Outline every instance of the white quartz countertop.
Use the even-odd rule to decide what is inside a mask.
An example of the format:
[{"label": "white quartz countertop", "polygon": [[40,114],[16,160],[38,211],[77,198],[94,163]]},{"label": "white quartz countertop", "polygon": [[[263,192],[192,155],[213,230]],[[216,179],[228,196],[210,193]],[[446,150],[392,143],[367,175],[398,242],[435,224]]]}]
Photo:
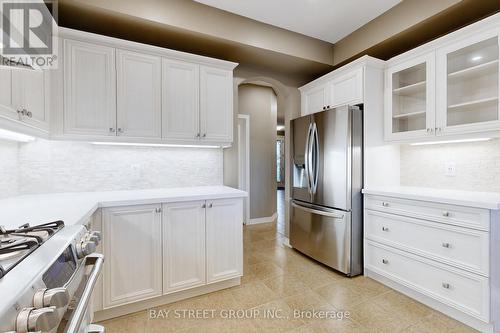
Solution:
[{"label": "white quartz countertop", "polygon": [[380,187],[366,188],[361,191],[365,194],[376,195],[415,200],[428,201],[463,206],[496,210],[500,209],[500,193],[494,192],[479,192],[469,191],[447,190],[419,187],[414,187],[397,186],[393,187]]},{"label": "white quartz countertop", "polygon": [[37,225],[58,220],[63,220],[67,226],[85,223],[96,210],[101,207],[111,207],[131,205],[150,204],[229,198],[246,197],[247,192],[224,186],[202,186],[196,187],[119,191],[87,192],[23,195],[0,200],[0,224],[8,228],[15,228],[23,224]]}]

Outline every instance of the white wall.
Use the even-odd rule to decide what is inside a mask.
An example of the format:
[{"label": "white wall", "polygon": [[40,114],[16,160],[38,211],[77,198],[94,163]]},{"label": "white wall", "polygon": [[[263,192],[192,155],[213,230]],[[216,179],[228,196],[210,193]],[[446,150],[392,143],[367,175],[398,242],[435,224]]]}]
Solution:
[{"label": "white wall", "polygon": [[39,139],[34,142],[15,144],[0,142],[0,171],[2,176],[0,182],[2,197],[18,194],[106,190],[119,190],[211,185],[221,185],[223,174],[223,154],[221,149],[210,149],[151,147],[135,147],[97,146],[85,143],[50,141]]},{"label": "white wall", "polygon": [[[462,143],[422,146],[413,146],[405,145],[401,146],[401,186],[415,186],[476,191],[500,192],[500,138],[486,142]],[[447,162],[454,162],[456,166],[456,177],[445,176],[445,166]]]}]

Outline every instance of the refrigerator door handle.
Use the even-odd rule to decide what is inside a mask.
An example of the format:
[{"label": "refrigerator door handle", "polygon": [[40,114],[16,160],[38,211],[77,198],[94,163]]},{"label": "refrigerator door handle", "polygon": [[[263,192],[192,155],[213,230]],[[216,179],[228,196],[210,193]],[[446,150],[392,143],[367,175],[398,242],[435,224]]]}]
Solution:
[{"label": "refrigerator door handle", "polygon": [[337,213],[325,211],[307,207],[302,205],[297,204],[294,202],[292,202],[292,206],[295,208],[314,214],[328,217],[336,219],[344,219],[346,215]]},{"label": "refrigerator door handle", "polygon": [[312,193],[311,166],[310,164],[311,152],[310,148],[311,144],[312,124],[310,122],[309,127],[307,133],[305,147],[305,173],[306,173],[308,189],[309,193]]},{"label": "refrigerator door handle", "polygon": [[[314,172],[313,176],[313,180],[312,193],[315,194],[317,190],[319,175],[319,158],[320,154],[319,139],[317,127],[316,123],[314,123],[313,126],[313,134],[312,132],[313,140],[313,144],[311,144],[311,150],[314,155],[314,160],[311,156],[311,158],[314,162],[313,167]],[[314,151],[312,151],[312,147],[314,147]]]}]

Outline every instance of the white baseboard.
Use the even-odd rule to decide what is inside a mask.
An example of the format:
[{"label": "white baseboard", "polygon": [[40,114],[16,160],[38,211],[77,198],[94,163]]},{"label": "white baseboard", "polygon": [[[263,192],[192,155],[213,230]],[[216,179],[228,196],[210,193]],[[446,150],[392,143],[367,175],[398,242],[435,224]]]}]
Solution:
[{"label": "white baseboard", "polygon": [[276,211],[272,216],[266,217],[257,218],[251,219],[247,222],[247,225],[259,224],[263,223],[267,223],[274,222],[277,218],[278,216]]},{"label": "white baseboard", "polygon": [[283,245],[284,245],[290,248],[294,248],[290,245],[290,241],[288,237],[285,237],[283,241]]}]

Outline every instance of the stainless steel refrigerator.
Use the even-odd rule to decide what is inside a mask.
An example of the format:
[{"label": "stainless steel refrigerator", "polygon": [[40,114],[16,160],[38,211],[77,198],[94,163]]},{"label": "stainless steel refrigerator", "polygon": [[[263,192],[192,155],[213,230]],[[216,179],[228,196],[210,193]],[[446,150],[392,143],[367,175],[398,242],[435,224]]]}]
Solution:
[{"label": "stainless steel refrigerator", "polygon": [[362,109],[354,106],[345,106],[294,119],[291,127],[292,139],[292,168],[291,173],[292,195],[290,233],[290,243],[293,248],[349,276],[362,274],[362,196],[361,191],[363,183],[363,120]]}]

